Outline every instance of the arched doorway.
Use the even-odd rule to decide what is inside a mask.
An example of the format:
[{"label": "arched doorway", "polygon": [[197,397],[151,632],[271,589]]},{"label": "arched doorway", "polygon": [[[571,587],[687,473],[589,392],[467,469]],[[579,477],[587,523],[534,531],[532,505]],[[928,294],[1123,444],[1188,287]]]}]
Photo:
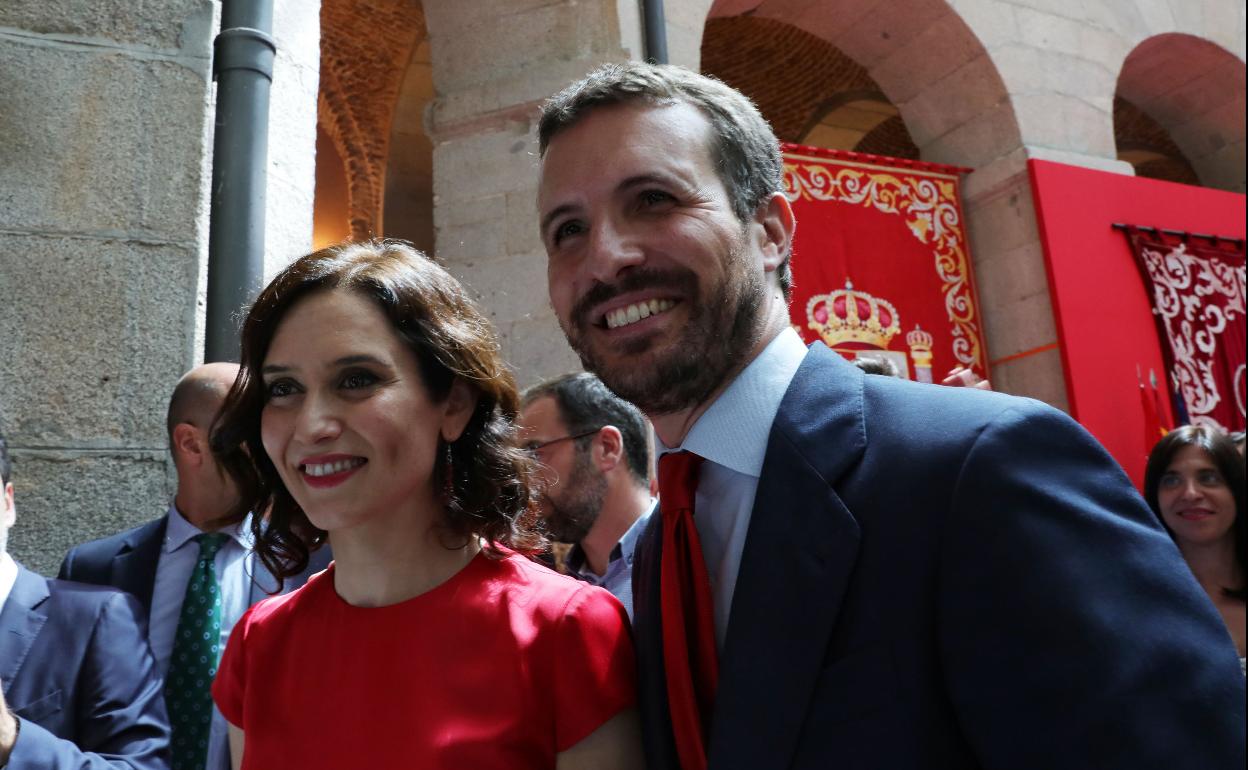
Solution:
[{"label": "arched doorway", "polygon": [[[321,59],[318,124],[325,140],[320,146],[334,150],[317,156],[317,215],[329,221],[314,221],[314,229],[327,237],[337,233],[354,240],[393,233],[416,241],[419,248],[432,249],[432,228],[410,227],[405,214],[422,205],[431,223],[432,194],[397,209],[401,221],[393,228],[386,221],[389,165],[396,152],[392,140],[398,136],[401,176],[406,178],[412,156],[431,175],[431,150],[428,146],[412,148],[406,140],[421,126],[418,120],[412,128],[410,104],[402,113],[402,127],[396,133],[400,95],[410,92],[405,86],[412,56],[426,38],[423,9],[415,0],[325,0],[321,8]],[[331,204],[340,168],[346,189],[346,223],[341,222],[342,209]]]}]

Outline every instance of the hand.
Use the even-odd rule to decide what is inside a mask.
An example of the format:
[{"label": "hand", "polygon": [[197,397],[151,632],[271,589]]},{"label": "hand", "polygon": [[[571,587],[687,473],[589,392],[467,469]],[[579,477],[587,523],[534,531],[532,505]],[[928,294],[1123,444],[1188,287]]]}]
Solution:
[{"label": "hand", "polygon": [[992,390],[989,380],[980,378],[974,371],[968,368],[959,366],[950,371],[940,384],[948,386],[959,387],[968,387],[988,391]]},{"label": "hand", "polygon": [[3,683],[0,681],[0,767],[4,766],[8,761],[17,738],[18,723],[15,717],[9,710],[3,694]]}]

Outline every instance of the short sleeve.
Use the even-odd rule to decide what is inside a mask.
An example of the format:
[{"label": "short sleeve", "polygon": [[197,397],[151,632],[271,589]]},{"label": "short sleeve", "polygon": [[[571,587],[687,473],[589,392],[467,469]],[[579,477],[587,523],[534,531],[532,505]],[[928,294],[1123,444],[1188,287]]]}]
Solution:
[{"label": "short sleeve", "polygon": [[557,628],[555,649],[557,658],[553,663],[554,679],[556,752],[562,752],[572,747],[615,716],[636,703],[635,657],[627,616],[621,604],[611,594],[600,588],[584,585],[570,599]]},{"label": "short sleeve", "polygon": [[212,686],[212,696],[218,708],[227,721],[236,727],[245,728],[244,709],[246,687],[247,639],[253,620],[253,615],[259,605],[255,605],[246,611],[234,627],[230,635]]}]

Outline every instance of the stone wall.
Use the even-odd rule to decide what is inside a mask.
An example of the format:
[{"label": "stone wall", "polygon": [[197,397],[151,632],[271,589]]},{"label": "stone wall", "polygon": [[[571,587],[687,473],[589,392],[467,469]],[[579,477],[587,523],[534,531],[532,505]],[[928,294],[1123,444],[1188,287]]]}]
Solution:
[{"label": "stone wall", "polygon": [[206,248],[205,168],[209,151],[210,55],[216,6],[205,0],[162,0],[136,5],[128,0],[8,0],[0,5],[0,313],[4,355],[0,356],[0,421],[11,445],[18,518],[8,548],[30,568],[54,573],[67,546],[157,516],[167,503],[164,409],[169,388],[194,359],[195,312],[201,262]]},{"label": "stone wall", "polygon": [[[0,425],[11,446],[18,517],[8,549],[32,569],[53,574],[69,546],[143,522],[164,512],[173,488],[164,427],[167,398],[178,377],[202,358],[213,109],[211,57],[220,4],[206,0],[6,0],[0,6],[0,331]],[[279,0],[274,6],[278,48],[272,99],[266,269],[269,275],[310,244],[319,27],[314,2]]]}]

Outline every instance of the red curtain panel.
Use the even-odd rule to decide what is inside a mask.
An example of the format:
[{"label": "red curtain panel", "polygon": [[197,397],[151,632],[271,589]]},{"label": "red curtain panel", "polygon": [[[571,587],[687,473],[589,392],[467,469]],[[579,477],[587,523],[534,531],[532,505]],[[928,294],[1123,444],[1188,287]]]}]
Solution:
[{"label": "red curtain panel", "polygon": [[1171,236],[1128,227],[1128,237],[1149,294],[1162,343],[1171,384],[1180,397],[1188,420],[1193,424],[1213,425],[1228,431],[1245,429],[1245,242],[1210,238]]},{"label": "red curtain panel", "polygon": [[798,222],[794,243],[793,271],[795,280],[791,310],[792,325],[807,343],[820,339],[848,358],[869,357],[889,360],[904,378],[937,383],[952,369],[962,365],[987,378],[986,355],[959,196],[959,168],[794,145],[784,145],[785,193],[792,205]]}]

